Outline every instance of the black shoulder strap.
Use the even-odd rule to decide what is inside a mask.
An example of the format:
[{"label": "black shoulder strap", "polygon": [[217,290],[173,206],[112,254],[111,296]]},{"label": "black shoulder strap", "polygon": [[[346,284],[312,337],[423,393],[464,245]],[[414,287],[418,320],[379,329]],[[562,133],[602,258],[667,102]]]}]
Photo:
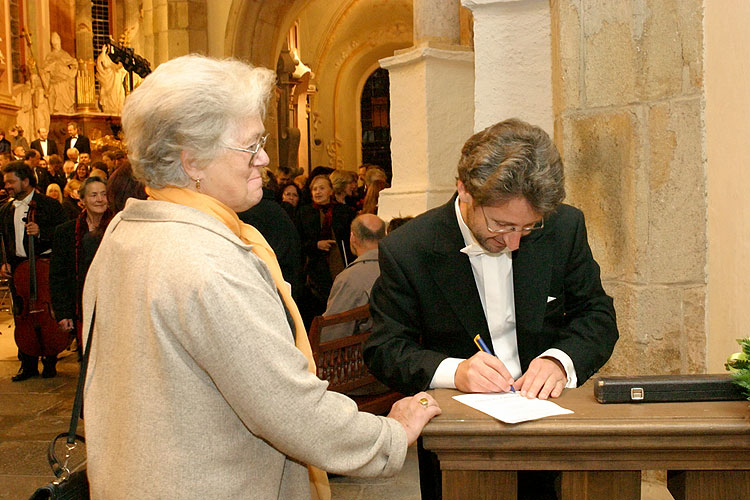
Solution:
[{"label": "black shoulder strap", "polygon": [[78,421],[82,414],[83,400],[83,395],[87,369],[92,342],[92,336],[95,320],[96,305],[95,303],[87,338],[84,353],[81,362],[79,376],[77,386],[67,440],[67,444],[74,444],[76,440],[76,433]]}]

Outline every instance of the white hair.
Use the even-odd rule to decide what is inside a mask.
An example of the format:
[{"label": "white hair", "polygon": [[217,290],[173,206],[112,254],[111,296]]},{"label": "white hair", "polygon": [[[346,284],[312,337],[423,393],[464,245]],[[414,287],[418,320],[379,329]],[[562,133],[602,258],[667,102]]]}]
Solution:
[{"label": "white hair", "polygon": [[237,60],[219,60],[197,55],[187,55],[160,64],[126,99],[122,113],[123,130],[134,175],[150,187],[159,188],[169,185],[184,187],[191,181],[181,166],[181,151],[189,151],[198,168],[203,168],[219,155],[231,137],[236,136],[240,128],[250,116],[264,118],[266,107],[275,83],[276,74],[267,68],[254,67]]}]

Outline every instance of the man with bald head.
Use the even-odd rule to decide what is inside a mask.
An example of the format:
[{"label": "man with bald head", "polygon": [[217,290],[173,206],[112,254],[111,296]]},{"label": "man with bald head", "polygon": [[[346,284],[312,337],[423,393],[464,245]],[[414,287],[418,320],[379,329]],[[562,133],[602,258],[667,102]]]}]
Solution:
[{"label": "man with bald head", "polygon": [[[351,225],[350,236],[350,247],[353,253],[359,257],[349,264],[336,278],[332,286],[324,315],[327,316],[347,311],[368,303],[371,289],[380,272],[378,261],[378,243],[385,235],[385,222],[373,214],[362,214],[354,219]],[[369,327],[370,321],[363,324],[345,323],[328,327],[321,332],[321,343],[351,335]]]}]

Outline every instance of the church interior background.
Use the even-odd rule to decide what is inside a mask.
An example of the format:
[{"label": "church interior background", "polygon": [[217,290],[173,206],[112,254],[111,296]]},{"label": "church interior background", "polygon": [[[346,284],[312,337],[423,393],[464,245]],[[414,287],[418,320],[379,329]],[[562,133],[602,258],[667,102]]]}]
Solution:
[{"label": "church interior background", "polygon": [[106,149],[124,147],[119,132],[119,114],[131,75],[102,52],[107,43],[136,56],[132,85],[137,85],[144,69],[188,53],[237,58],[277,70],[279,85],[266,122],[271,169],[283,164],[309,170],[318,165],[354,170],[364,162],[380,163],[392,173],[391,188],[381,195],[380,216],[416,215],[445,201],[455,190],[455,168],[461,145],[473,132],[513,115],[539,125],[553,135],[566,163],[567,202],[581,208],[587,217],[591,247],[602,268],[604,286],[615,299],[621,338],[604,372],[611,374],[722,373],[725,357],[738,349],[734,339],[747,336],[750,314],[750,202],[749,145],[745,128],[750,111],[750,71],[743,62],[749,43],[750,3],[743,0],[296,0],[3,0],[0,16],[0,129],[6,132],[19,123],[30,142],[42,126],[59,145],[64,141],[66,124],[74,120],[91,139],[94,159]]}]

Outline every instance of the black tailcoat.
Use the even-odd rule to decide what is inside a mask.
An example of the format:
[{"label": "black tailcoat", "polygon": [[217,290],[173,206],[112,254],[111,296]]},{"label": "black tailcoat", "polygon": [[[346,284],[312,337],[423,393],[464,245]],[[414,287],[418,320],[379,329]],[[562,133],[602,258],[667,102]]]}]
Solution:
[{"label": "black tailcoat", "polygon": [[[468,256],[460,251],[465,245],[456,219],[454,197],[451,201],[416,218],[381,241],[379,255],[381,273],[372,290],[371,301],[373,331],[364,351],[365,362],[378,379],[402,393],[411,394],[427,389],[438,366],[446,357],[468,358],[478,351],[472,339],[478,332],[489,346],[493,347]],[[526,370],[531,361],[549,348],[559,348],[572,359],[580,386],[609,359],[618,337],[613,301],[602,289],[599,268],[590,251],[583,214],[572,206],[562,205],[545,222],[544,228],[522,238],[519,249],[513,252],[513,278],[518,348],[522,371]]]}]

